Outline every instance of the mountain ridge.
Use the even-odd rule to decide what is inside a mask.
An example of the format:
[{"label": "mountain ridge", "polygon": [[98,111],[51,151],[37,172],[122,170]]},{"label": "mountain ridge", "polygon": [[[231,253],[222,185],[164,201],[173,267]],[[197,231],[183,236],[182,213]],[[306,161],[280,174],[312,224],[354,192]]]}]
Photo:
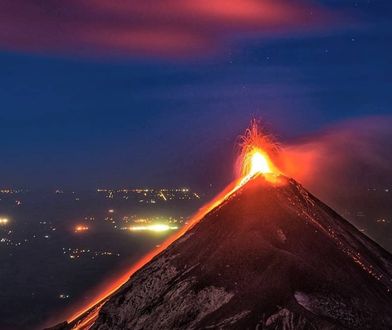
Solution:
[{"label": "mountain ridge", "polygon": [[261,175],[257,175],[231,195],[167,248],[135,273],[100,309],[97,319],[86,327],[79,327],[80,319],[65,328],[106,330],[111,329],[215,329],[219,328],[248,329],[387,329],[392,327],[391,311],[392,301],[391,288],[392,256],[292,179],[280,176],[277,183],[271,183]]}]

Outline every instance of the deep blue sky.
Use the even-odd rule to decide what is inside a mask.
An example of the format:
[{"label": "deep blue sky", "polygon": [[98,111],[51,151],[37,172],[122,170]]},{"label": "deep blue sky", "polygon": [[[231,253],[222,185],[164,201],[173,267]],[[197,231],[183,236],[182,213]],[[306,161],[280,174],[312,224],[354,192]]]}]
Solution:
[{"label": "deep blue sky", "polygon": [[237,135],[243,131],[252,117],[261,118],[284,140],[308,134],[338,122],[363,116],[392,114],[392,6],[389,1],[340,1],[322,1],[336,17],[321,28],[293,33],[289,31],[279,35],[238,33],[218,50],[210,54],[174,57],[129,52],[120,56],[86,54],[80,55],[42,50],[16,49],[0,43],[0,121],[1,125],[0,154],[0,186],[39,188],[73,187],[90,188],[102,186],[186,185],[201,186],[209,182],[229,181],[232,170],[233,146]]}]

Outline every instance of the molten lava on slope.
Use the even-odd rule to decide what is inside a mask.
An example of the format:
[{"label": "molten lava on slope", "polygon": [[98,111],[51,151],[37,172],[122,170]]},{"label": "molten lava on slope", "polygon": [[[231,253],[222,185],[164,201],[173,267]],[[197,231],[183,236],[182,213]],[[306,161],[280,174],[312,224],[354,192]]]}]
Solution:
[{"label": "molten lava on slope", "polygon": [[391,311],[392,301],[392,256],[364,235],[293,180],[283,176],[272,161],[278,149],[271,139],[261,133],[254,121],[240,142],[241,148],[239,166],[241,175],[214,199],[195,214],[184,228],[141,260],[120,279],[88,306],[71,317],[68,324],[61,325],[61,329],[129,329],[248,328],[279,329],[288,324],[288,329],[314,328],[318,329],[363,328],[388,329],[392,327]]},{"label": "molten lava on slope", "polygon": [[272,182],[275,182],[280,173],[271,160],[269,153],[276,153],[278,147],[269,136],[262,133],[257,122],[253,120],[243,136],[241,136],[239,146],[240,150],[237,162],[240,168],[240,177],[235,180],[211,201],[204,206],[194,215],[189,220],[187,225],[166,240],[165,242],[145,256],[130,269],[130,270],[113,282],[96,297],[91,303],[74,313],[68,318],[68,322],[72,324],[74,321],[87,314],[84,322],[78,322],[73,329],[86,329],[95,319],[98,316],[99,308],[93,308],[99,306],[112,294],[117,290],[140,268],[165,249],[199,221],[209,212],[218,206],[232,194],[257,174],[262,174]]}]

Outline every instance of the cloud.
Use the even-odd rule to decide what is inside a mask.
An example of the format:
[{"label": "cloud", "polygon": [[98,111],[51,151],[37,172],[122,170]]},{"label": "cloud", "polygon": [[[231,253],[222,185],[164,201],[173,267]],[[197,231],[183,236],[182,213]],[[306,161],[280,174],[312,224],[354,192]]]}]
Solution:
[{"label": "cloud", "polygon": [[344,122],[315,135],[302,138],[299,142],[285,147],[282,154],[285,172],[317,190],[348,192],[349,193],[357,189],[374,185],[382,186],[392,184],[392,130],[392,117],[387,116],[383,117],[370,117]]},{"label": "cloud", "polygon": [[5,50],[47,53],[98,55],[126,55],[179,56],[198,54],[204,54],[215,51],[224,46],[226,40],[239,34],[256,33],[288,32],[295,28],[299,30],[313,28],[321,23],[325,17],[325,11],[318,7],[299,1],[277,0],[147,0],[140,1],[122,0],[70,0],[66,1],[56,0],[2,0],[0,4],[0,48]]},{"label": "cloud", "polygon": [[305,137],[293,144],[287,145],[282,150],[280,162],[284,173],[288,176],[293,177],[313,193],[340,213],[386,248],[392,251],[392,239],[383,226],[377,223],[377,219],[384,218],[391,222],[390,214],[392,210],[389,191],[392,191],[392,116],[384,116],[382,117],[370,117],[345,122],[314,135]]}]

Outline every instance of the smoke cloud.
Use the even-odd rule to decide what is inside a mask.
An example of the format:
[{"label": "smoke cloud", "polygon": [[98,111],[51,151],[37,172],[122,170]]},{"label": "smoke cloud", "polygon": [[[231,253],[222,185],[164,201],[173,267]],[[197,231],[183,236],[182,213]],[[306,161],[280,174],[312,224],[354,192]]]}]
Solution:
[{"label": "smoke cloud", "polygon": [[371,117],[343,123],[328,129],[321,133],[301,139],[295,143],[284,147],[282,153],[282,166],[286,175],[293,177],[313,193],[334,208],[359,228],[363,230],[386,248],[392,251],[392,240],[389,234],[392,222],[392,117]]},{"label": "smoke cloud", "polygon": [[224,41],[228,38],[243,33],[268,33],[278,31],[291,33],[293,28],[311,30],[324,21],[326,10],[306,2],[282,0],[197,0],[146,0],[142,1],[104,0],[69,0],[65,2],[57,0],[2,0],[0,4],[0,47],[7,50],[46,53],[63,53],[95,55],[124,55],[135,54],[161,56],[178,56],[196,54],[204,54],[223,46]]},{"label": "smoke cloud", "polygon": [[354,193],[359,189],[365,187],[377,187],[392,185],[392,117],[373,117],[344,123],[328,129],[316,135],[303,138],[295,144],[285,146],[283,152],[285,171],[288,175],[294,177],[299,181],[319,192],[330,191],[336,193],[338,189],[341,193]]}]

